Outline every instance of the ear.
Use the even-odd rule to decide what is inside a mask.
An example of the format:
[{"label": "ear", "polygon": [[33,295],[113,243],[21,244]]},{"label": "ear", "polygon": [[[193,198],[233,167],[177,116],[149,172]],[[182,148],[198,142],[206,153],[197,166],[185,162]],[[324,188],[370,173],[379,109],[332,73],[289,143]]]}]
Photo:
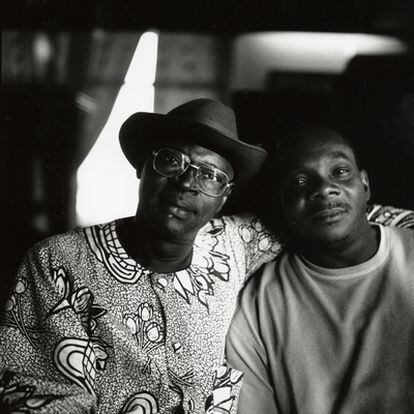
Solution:
[{"label": "ear", "polygon": [[149,162],[149,158],[148,154],[141,154],[141,158],[140,158],[137,160],[135,165],[136,173],[137,178],[140,179],[145,168],[147,163]]},{"label": "ear", "polygon": [[369,181],[368,175],[366,171],[364,169],[360,171],[360,174],[361,180],[364,186],[366,197],[366,198],[367,203],[370,199],[371,195]]},{"label": "ear", "polygon": [[219,212],[222,208],[226,202],[229,196],[231,195],[234,184],[235,183],[231,183],[230,186],[227,187],[223,196],[222,197],[221,202],[219,205],[217,212]]}]

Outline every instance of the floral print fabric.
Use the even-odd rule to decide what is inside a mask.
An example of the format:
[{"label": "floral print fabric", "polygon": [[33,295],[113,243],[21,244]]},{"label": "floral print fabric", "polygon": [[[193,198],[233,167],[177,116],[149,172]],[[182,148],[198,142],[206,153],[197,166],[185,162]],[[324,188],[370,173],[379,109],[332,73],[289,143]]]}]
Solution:
[{"label": "floral print fabric", "polygon": [[0,363],[4,370],[1,394],[3,405],[16,412],[85,412],[118,413],[139,412],[146,413],[234,413],[241,379],[239,373],[223,364],[224,338],[234,310],[237,294],[248,275],[262,263],[274,258],[281,246],[256,217],[245,215],[211,220],[199,233],[195,241],[191,265],[186,269],[171,274],[156,274],[143,267],[127,255],[116,236],[117,221],[74,231],[48,239],[30,250],[20,269],[14,290],[7,304],[6,315],[0,330],[1,352]]},{"label": "floral print fabric", "polygon": [[[238,391],[242,382],[241,373],[225,365],[222,359],[225,335],[233,314],[238,293],[248,276],[262,264],[275,258],[282,246],[257,218],[248,214],[214,219],[199,232],[195,242],[191,265],[186,269],[171,274],[156,274],[145,268],[128,256],[119,241],[116,231],[118,221],[74,231],[45,240],[32,248],[23,260],[14,289],[6,306],[6,315],[0,327],[0,409],[7,412],[71,413],[222,413],[236,413]],[[377,206],[369,212],[369,219],[385,224],[414,226],[412,212]]]}]

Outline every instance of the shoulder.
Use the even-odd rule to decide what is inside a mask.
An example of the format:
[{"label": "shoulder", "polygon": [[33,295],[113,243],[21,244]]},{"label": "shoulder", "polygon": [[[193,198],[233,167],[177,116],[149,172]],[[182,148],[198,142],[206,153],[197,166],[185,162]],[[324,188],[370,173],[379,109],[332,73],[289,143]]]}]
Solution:
[{"label": "shoulder", "polygon": [[32,247],[30,251],[38,254],[42,254],[49,251],[54,251],[65,250],[69,249],[71,245],[75,245],[81,241],[84,237],[83,233],[83,229],[79,228],[67,232],[49,237],[37,243]]},{"label": "shoulder", "polygon": [[391,240],[391,246],[394,247],[396,246],[396,243],[400,243],[408,248],[412,247],[414,243],[414,229],[410,228],[392,227],[393,226],[388,227],[382,226],[384,230],[389,236]]},{"label": "shoulder", "polygon": [[237,225],[240,224],[248,224],[254,221],[259,220],[257,216],[252,213],[248,212],[244,212],[246,213],[234,214],[235,215],[222,216],[221,218],[224,222],[229,223],[233,223]]},{"label": "shoulder", "polygon": [[255,249],[262,251],[271,250],[275,254],[279,253],[282,243],[278,235],[271,231],[259,217],[250,213],[245,213],[234,215],[221,217],[224,225],[230,233],[237,235],[243,242],[248,243],[256,241]]},{"label": "shoulder", "polygon": [[263,222],[258,217],[253,214],[248,213],[238,214],[239,215],[224,216],[211,219],[199,232],[200,235],[211,235],[216,236],[220,235],[229,237],[233,240],[235,238],[242,239],[249,242],[253,235],[265,233],[266,234],[272,234],[265,226]]},{"label": "shoulder", "polygon": [[48,257],[58,257],[69,260],[79,258],[82,256],[82,252],[86,252],[88,248],[87,234],[97,232],[104,226],[106,226],[110,223],[102,224],[86,227],[78,227],[67,232],[49,237],[35,244],[28,252],[28,257],[39,257],[44,259]]},{"label": "shoulder", "polygon": [[52,236],[45,239],[37,243],[31,247],[23,258],[18,269],[18,277],[23,279],[30,280],[35,284],[50,281],[51,274],[56,270],[62,267],[66,268],[68,263],[74,263],[78,262],[80,258],[79,251],[79,246],[84,245],[82,232],[79,228],[65,233]]},{"label": "shoulder", "polygon": [[264,298],[268,295],[268,292],[272,290],[278,279],[277,270],[278,262],[283,258],[283,253],[278,259],[269,262],[262,265],[249,279],[242,290],[240,297],[240,303],[248,307],[255,307],[255,304],[262,302]]},{"label": "shoulder", "polygon": [[241,291],[238,300],[238,305],[232,323],[231,329],[236,332],[241,332],[252,337],[256,337],[257,344],[261,342],[261,333],[268,328],[275,305],[275,297],[273,293],[278,282],[276,273],[277,261],[272,261],[261,266],[252,276]]},{"label": "shoulder", "polygon": [[382,254],[390,259],[392,263],[403,263],[407,262],[414,263],[414,229],[408,228],[402,228],[391,226],[385,226],[381,224],[377,225],[381,231],[381,243],[378,251]]}]

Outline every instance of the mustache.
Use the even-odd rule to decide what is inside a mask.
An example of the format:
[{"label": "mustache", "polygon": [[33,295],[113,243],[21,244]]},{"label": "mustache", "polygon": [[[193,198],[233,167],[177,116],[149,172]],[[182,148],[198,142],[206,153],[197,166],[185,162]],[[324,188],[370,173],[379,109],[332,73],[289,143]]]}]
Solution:
[{"label": "mustache", "polygon": [[338,201],[334,201],[336,202],[315,202],[313,205],[312,204],[308,210],[308,215],[311,216],[321,213],[330,211],[331,210],[338,209],[342,210],[345,212],[351,211],[352,207],[349,203]]}]

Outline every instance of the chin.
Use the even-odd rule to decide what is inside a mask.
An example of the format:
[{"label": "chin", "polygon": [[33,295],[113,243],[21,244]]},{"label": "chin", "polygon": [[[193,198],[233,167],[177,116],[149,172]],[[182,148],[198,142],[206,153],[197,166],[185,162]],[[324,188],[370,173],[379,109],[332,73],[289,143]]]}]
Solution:
[{"label": "chin", "polygon": [[[337,231],[330,231],[326,232],[326,230],[324,233],[320,234],[316,237],[314,238],[314,242],[317,243],[322,246],[331,246],[329,247],[341,246],[345,244],[347,244],[351,237],[350,233],[349,232]],[[308,238],[311,240],[313,239]]]},{"label": "chin", "polygon": [[166,219],[160,224],[159,228],[160,232],[166,236],[181,237],[186,237],[193,234],[198,231],[198,227],[194,223],[187,221],[174,217],[166,217]]},{"label": "chin", "polygon": [[301,237],[307,244],[315,244],[323,246],[330,246],[341,245],[345,242],[351,238],[351,232],[347,225],[337,223],[333,225],[317,226],[316,229],[313,225],[311,228],[305,229]]},{"label": "chin", "polygon": [[171,219],[167,219],[166,221],[161,224],[159,228],[163,233],[168,234],[179,234],[185,232],[185,227],[181,223],[177,223],[176,220]]}]

